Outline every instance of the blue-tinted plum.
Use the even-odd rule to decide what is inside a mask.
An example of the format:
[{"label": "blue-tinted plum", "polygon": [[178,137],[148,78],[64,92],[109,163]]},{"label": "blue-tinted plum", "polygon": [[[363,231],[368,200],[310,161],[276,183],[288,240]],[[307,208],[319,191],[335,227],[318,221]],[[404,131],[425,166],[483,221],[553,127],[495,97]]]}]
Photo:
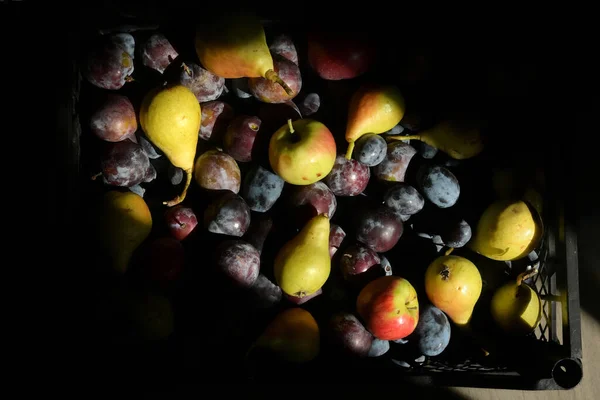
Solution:
[{"label": "blue-tinted plum", "polygon": [[324,178],[324,182],[336,196],[356,196],[362,193],[367,186],[370,178],[370,171],[369,167],[353,159],[348,160],[342,155],[338,155],[336,159],[333,167],[329,174]]},{"label": "blue-tinted plum", "polygon": [[282,178],[266,169],[261,166],[257,165],[247,172],[242,187],[242,196],[251,210],[258,212],[265,212],[271,209],[280,196],[284,186],[284,182]]},{"label": "blue-tinted plum", "polygon": [[431,159],[435,157],[438,152],[438,149],[423,142],[420,143],[421,148],[420,153],[423,158],[427,159]]},{"label": "blue-tinted plum", "polygon": [[426,305],[420,311],[419,321],[415,330],[411,335],[410,342],[415,341],[418,349],[422,355],[429,356],[436,356],[442,353],[449,343],[451,334],[451,327],[447,316],[440,310],[432,305]]},{"label": "blue-tinted plum", "polygon": [[386,206],[403,215],[412,215],[417,213],[424,207],[424,199],[420,193],[413,187],[404,183],[398,183],[389,188],[383,196],[384,203]]},{"label": "blue-tinted plum", "polygon": [[373,339],[371,347],[368,352],[368,357],[379,357],[383,355],[388,352],[390,348],[390,344],[389,341],[376,338]]},{"label": "blue-tinted plum", "polygon": [[209,231],[214,233],[240,237],[244,235],[250,224],[251,216],[251,212],[243,198],[230,191],[225,191],[210,204],[205,211],[204,216],[204,222],[205,226]]},{"label": "blue-tinted plum", "polygon": [[387,144],[384,138],[379,135],[373,134],[362,135],[362,137],[356,141],[355,148],[353,154],[354,158],[361,163],[370,167],[376,166],[382,162],[386,156],[387,150]]},{"label": "blue-tinted plum", "polygon": [[421,192],[426,199],[440,208],[447,208],[453,206],[458,200],[460,193],[460,186],[458,181],[454,174],[444,167],[437,165],[425,166],[420,169],[417,175],[417,181]]},{"label": "blue-tinted plum", "polygon": [[356,231],[356,239],[369,247],[376,252],[385,252],[391,250],[396,244],[402,235],[403,231],[403,223],[399,217],[392,210],[384,206],[374,209],[369,209],[363,212],[359,218]]}]

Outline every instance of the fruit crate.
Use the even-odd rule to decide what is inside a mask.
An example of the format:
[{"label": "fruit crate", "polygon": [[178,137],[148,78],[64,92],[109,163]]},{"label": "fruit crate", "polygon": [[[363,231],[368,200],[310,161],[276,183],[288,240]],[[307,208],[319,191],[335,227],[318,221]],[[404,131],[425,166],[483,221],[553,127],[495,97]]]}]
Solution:
[{"label": "fruit crate", "polygon": [[[379,380],[386,378],[423,385],[458,386],[538,390],[571,389],[582,379],[582,355],[578,285],[577,240],[574,224],[574,199],[566,194],[563,185],[566,179],[566,171],[555,161],[565,159],[564,149],[558,141],[539,141],[542,134],[538,129],[527,138],[523,138],[523,147],[536,152],[545,177],[543,204],[544,237],[537,251],[538,258],[514,263],[513,269],[537,268],[539,273],[527,281],[539,293],[542,303],[542,320],[533,333],[519,340],[486,336],[486,327],[468,332],[452,332],[453,340],[461,340],[466,350],[427,359],[423,362],[400,366],[389,357],[347,362],[344,366],[330,364],[326,361],[307,369],[292,368],[280,374],[273,370],[269,372],[283,379],[303,374],[316,382],[330,381],[333,376],[345,376],[354,369],[361,369],[362,376],[369,376]],[[68,166],[69,200],[62,205],[70,212],[77,211],[85,217],[76,223],[89,222],[88,203],[101,193],[89,181],[90,161],[84,157],[87,128],[82,123],[85,118],[85,86],[79,70],[79,51],[81,44],[101,30],[107,32],[133,28],[142,30],[161,28],[166,25],[173,26],[168,13],[161,13],[149,7],[142,13],[107,8],[102,12],[98,11],[92,22],[83,24],[74,29],[70,38],[72,47],[69,82],[64,94],[67,107],[61,115],[66,150],[65,159]],[[137,370],[140,376],[152,369],[174,379],[180,371],[191,380],[197,372],[198,362],[181,362],[187,353],[201,354],[193,340],[184,340],[176,334],[166,343],[147,345],[132,345],[120,336],[117,340],[107,343],[103,336],[116,327],[105,327],[92,335],[95,344],[91,354],[105,360],[116,357],[122,362],[122,367]],[[256,382],[264,379],[259,370],[244,363],[243,358],[222,360],[208,359],[217,367],[226,364],[229,372]],[[84,279],[94,293],[104,285],[115,285],[114,277],[105,275],[92,267]],[[535,115],[533,110],[530,115],[523,113],[508,125],[504,120],[493,132],[498,132]],[[268,13],[263,20],[266,28],[281,24],[281,20]],[[95,251],[90,243],[83,241],[78,248],[83,254]],[[287,31],[301,32],[301,25],[286,20]],[[524,109],[528,99],[514,105],[516,109]],[[157,360],[161,360],[170,367],[157,367]],[[481,347],[494,348],[491,352],[481,351]],[[503,141],[499,133],[497,139],[496,145]],[[242,340],[238,349],[248,344]]]}]

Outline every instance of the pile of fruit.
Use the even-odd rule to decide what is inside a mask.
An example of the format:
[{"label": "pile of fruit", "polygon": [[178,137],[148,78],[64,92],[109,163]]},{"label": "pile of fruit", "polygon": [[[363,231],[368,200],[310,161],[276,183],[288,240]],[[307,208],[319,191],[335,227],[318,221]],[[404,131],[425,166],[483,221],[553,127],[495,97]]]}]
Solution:
[{"label": "pile of fruit", "polygon": [[202,25],[187,42],[196,44],[192,49],[174,45],[162,31],[111,32],[86,45],[81,70],[85,86],[82,91],[83,159],[89,170],[91,191],[99,202],[93,213],[102,256],[101,274],[110,275],[110,305],[104,309],[105,325],[118,326],[117,338],[130,340],[186,343],[184,353],[210,355],[232,363],[269,361],[268,365],[384,359],[409,369],[448,354],[471,358],[494,353],[493,344],[480,337],[523,337],[532,333],[541,318],[541,301],[534,287],[527,284],[535,274],[543,231],[541,201],[543,181],[534,170],[524,171],[521,165],[498,166],[497,152],[490,151],[484,118],[466,112],[445,114],[412,101],[416,86],[428,78],[422,57],[397,81],[383,82],[375,48],[359,36],[325,33],[315,29],[300,38],[267,29],[253,15],[230,16]]}]

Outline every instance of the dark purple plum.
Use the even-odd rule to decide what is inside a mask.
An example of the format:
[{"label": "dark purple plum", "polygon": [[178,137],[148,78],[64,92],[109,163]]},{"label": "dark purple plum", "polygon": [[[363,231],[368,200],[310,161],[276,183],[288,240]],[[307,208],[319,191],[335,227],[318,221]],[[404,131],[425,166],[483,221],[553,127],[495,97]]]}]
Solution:
[{"label": "dark purple plum", "polygon": [[298,66],[298,56],[296,48],[292,40],[288,35],[280,34],[273,39],[269,45],[269,49],[272,54],[276,54],[285,58]]},{"label": "dark purple plum", "polygon": [[213,101],[220,97],[223,92],[225,85],[225,79],[214,74],[195,63],[186,63],[182,65],[182,69],[179,76],[179,83],[192,91],[200,103],[211,101]]},{"label": "dark purple plum", "polygon": [[374,338],[370,349],[368,353],[368,357],[379,357],[383,355],[388,352],[390,348],[390,344],[389,341],[376,338]]},{"label": "dark purple plum", "polygon": [[239,192],[241,184],[241,172],[237,163],[230,155],[222,151],[212,149],[203,153],[196,159],[194,167],[194,177],[199,186],[208,190],[229,190],[237,194]]},{"label": "dark purple plum", "polygon": [[93,113],[90,119],[90,127],[92,132],[100,139],[110,142],[117,142],[128,138],[132,140],[138,127],[136,115],[133,105],[127,97],[117,94],[109,93],[101,105]]},{"label": "dark purple plum", "polygon": [[102,89],[113,90],[119,90],[130,80],[130,76],[134,70],[134,65],[133,58],[124,47],[121,39],[112,35],[107,37],[103,37],[98,43],[93,44],[87,54],[82,70],[82,74],[86,80],[93,85]]},{"label": "dark purple plum", "polygon": [[374,339],[372,335],[353,314],[346,312],[338,312],[331,317],[329,325],[332,343],[337,349],[345,354],[353,356],[362,357],[368,356],[370,350]]},{"label": "dark purple plum", "polygon": [[421,156],[426,159],[432,159],[437,155],[438,151],[438,149],[423,142],[421,142],[420,145],[421,146],[420,151]]},{"label": "dark purple plum", "polygon": [[417,172],[417,182],[421,191],[426,199],[440,208],[447,208],[453,206],[458,200],[460,193],[460,186],[458,181],[454,174],[445,167],[437,165],[424,166]]},{"label": "dark purple plum", "polygon": [[385,159],[387,151],[387,144],[384,138],[379,135],[373,134],[368,134],[363,136],[356,141],[355,148],[353,154],[354,158],[361,163],[370,167],[378,165]]},{"label": "dark purple plum", "polygon": [[395,182],[403,182],[406,174],[406,170],[412,158],[416,153],[416,150],[409,144],[399,141],[395,141],[387,145],[387,151],[386,156],[383,161],[374,167],[374,174],[379,180]]},{"label": "dark purple plum", "polygon": [[272,282],[265,276],[263,274],[259,274],[256,280],[250,289],[253,301],[256,307],[263,308],[269,308],[278,305],[282,299],[283,293],[280,287]]},{"label": "dark purple plum", "polygon": [[255,282],[259,274],[260,268],[260,253],[250,244],[242,240],[226,240],[217,247],[216,254],[216,263],[218,270],[222,272],[229,279],[238,286],[247,288],[252,286]]},{"label": "dark purple plum", "polygon": [[320,97],[317,93],[308,93],[302,100],[299,104],[299,108],[301,112],[304,117],[314,114],[319,110],[321,102]]},{"label": "dark purple plum", "polygon": [[338,155],[331,171],[323,180],[324,182],[336,196],[356,196],[362,193],[367,186],[370,178],[370,171],[369,167],[353,159],[348,160],[342,155]]},{"label": "dark purple plum", "polygon": [[457,223],[453,224],[447,228],[440,234],[441,239],[444,245],[454,248],[459,248],[465,246],[470,240],[472,235],[472,231],[470,225],[464,220],[462,220]]},{"label": "dark purple plum", "polygon": [[399,217],[392,210],[384,206],[373,209],[369,209],[363,212],[359,217],[356,232],[356,239],[369,247],[376,252],[385,252],[391,250],[396,244],[402,235],[403,231],[403,224]]},{"label": "dark purple plum", "polygon": [[216,142],[219,142],[223,136],[230,122],[233,118],[234,114],[233,108],[229,105],[221,101],[212,101],[201,104],[201,124],[199,134],[200,139],[209,140]]},{"label": "dark purple plum", "polygon": [[248,162],[252,160],[252,152],[257,134],[261,125],[261,120],[255,116],[239,115],[232,120],[228,126],[223,138],[223,145],[224,151],[231,155],[237,162]]},{"label": "dark purple plum", "polygon": [[432,305],[426,305],[420,311],[419,320],[414,332],[410,335],[409,340],[411,342],[415,341],[418,349],[422,355],[429,356],[436,356],[442,353],[449,343],[451,335],[451,325],[446,315],[440,310]]},{"label": "dark purple plum", "polygon": [[141,57],[143,65],[158,71],[158,72],[163,73],[168,66],[178,57],[178,54],[169,41],[162,33],[155,33],[146,40],[141,49]]},{"label": "dark purple plum", "polygon": [[412,215],[418,213],[424,207],[424,199],[420,193],[412,186],[405,183],[397,183],[390,187],[384,194],[383,199],[386,206],[403,215]]},{"label": "dark purple plum", "polygon": [[260,214],[253,217],[250,226],[245,235],[245,240],[252,245],[257,249],[259,253],[262,253],[263,247],[267,237],[272,229],[273,223],[272,218],[265,214]]},{"label": "dark purple plum", "polygon": [[341,245],[346,235],[345,231],[337,224],[331,223],[330,226],[329,247],[330,249],[330,257],[333,257]]},{"label": "dark purple plum", "polygon": [[319,181],[309,185],[294,186],[289,198],[290,205],[293,207],[302,207],[306,206],[311,207],[314,211],[314,215],[327,214],[331,220],[337,208],[337,200],[334,194],[325,183]]},{"label": "dark purple plum", "polygon": [[291,61],[276,54],[273,56],[274,70],[279,76],[292,90],[292,96],[288,95],[281,85],[265,78],[261,77],[248,79],[248,87],[252,95],[259,101],[267,103],[283,103],[294,98],[300,91],[302,87],[302,79],[299,67]]},{"label": "dark purple plum", "polygon": [[252,211],[259,212],[265,212],[271,209],[280,196],[282,192],[285,183],[282,178],[259,165],[256,165],[246,173],[242,186],[241,194]]},{"label": "dark purple plum", "polygon": [[251,216],[251,211],[241,197],[230,191],[225,191],[217,197],[209,205],[205,211],[204,216],[204,224],[208,231],[218,234],[240,237],[244,235],[250,224]]},{"label": "dark purple plum", "polygon": [[345,279],[350,280],[356,277],[356,276],[365,272],[375,265],[379,264],[381,262],[379,255],[368,247],[360,243],[355,243],[346,248],[341,255],[340,260],[340,269]]},{"label": "dark purple plum", "polygon": [[106,147],[101,162],[102,175],[105,183],[114,186],[129,187],[154,179],[156,173],[143,149],[140,145],[129,140],[125,140],[120,142],[106,143]]}]

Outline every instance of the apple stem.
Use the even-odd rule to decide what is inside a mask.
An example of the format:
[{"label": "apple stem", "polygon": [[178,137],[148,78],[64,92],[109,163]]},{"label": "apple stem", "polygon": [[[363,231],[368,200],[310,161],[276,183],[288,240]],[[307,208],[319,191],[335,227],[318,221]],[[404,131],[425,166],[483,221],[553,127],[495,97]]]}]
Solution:
[{"label": "apple stem", "polygon": [[392,136],[386,136],[386,140],[390,141],[399,140],[416,140],[421,141],[421,135],[412,135],[406,136],[398,135],[394,135]]},{"label": "apple stem", "polygon": [[451,254],[454,250],[454,248],[452,247],[450,248],[445,252],[445,256],[447,256]]},{"label": "apple stem", "polygon": [[283,81],[273,69],[269,69],[269,70],[265,72],[264,77],[267,79],[280,85],[290,97],[294,95],[294,93],[292,89]]},{"label": "apple stem", "polygon": [[533,269],[533,270],[528,272],[524,272],[518,275],[517,280],[517,286],[521,286],[522,282],[534,276],[538,273],[538,269]]},{"label": "apple stem", "polygon": [[289,119],[287,121],[289,127],[290,133],[294,133],[294,129],[293,126],[292,121],[293,120]]},{"label": "apple stem", "polygon": [[346,154],[346,159],[350,160],[352,157],[353,150],[355,146],[354,140],[353,142],[349,142],[348,148]]},{"label": "apple stem", "polygon": [[192,173],[192,168],[190,168],[183,171],[186,173],[186,182],[183,190],[182,193],[173,199],[169,201],[163,202],[163,204],[169,206],[167,207],[171,207],[181,203],[185,198],[186,197],[187,191],[191,183]]}]

